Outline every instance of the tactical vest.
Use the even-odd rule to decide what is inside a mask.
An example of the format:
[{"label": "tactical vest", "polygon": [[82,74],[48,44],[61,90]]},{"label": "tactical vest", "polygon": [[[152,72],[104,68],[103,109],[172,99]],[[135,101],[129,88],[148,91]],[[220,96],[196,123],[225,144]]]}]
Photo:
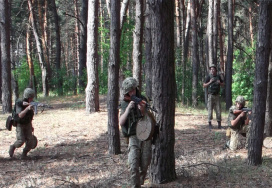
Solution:
[{"label": "tactical vest", "polygon": [[[33,110],[29,110],[23,118],[20,118],[18,115],[18,113],[15,113],[15,117],[14,118],[15,122],[19,123],[20,124],[27,124],[31,122],[33,118],[34,114]],[[21,111],[26,110],[24,109],[28,107],[27,106],[23,106],[23,101],[20,101],[20,100],[16,102],[16,105],[15,103],[16,108],[19,107],[23,110]]]},{"label": "tactical vest", "polygon": [[[142,117],[140,110],[136,107],[132,109],[129,114],[126,122],[124,126],[121,126],[124,137],[128,137],[134,135],[136,135],[136,126],[138,122]],[[121,108],[125,111],[129,103],[130,102],[122,101],[121,104]],[[145,97],[141,96],[140,97],[145,99]]]},{"label": "tactical vest", "polygon": [[219,75],[213,76],[214,75],[210,75],[210,79],[212,79],[213,77],[214,81],[209,85],[208,89],[208,93],[211,94],[216,95],[220,93],[220,84],[217,83],[219,79],[220,82],[220,79]]}]

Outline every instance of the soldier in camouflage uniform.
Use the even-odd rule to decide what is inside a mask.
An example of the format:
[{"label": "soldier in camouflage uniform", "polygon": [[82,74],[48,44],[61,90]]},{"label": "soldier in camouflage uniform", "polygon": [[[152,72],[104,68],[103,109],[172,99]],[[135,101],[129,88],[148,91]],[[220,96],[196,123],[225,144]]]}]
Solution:
[{"label": "soldier in camouflage uniform", "polygon": [[206,88],[208,87],[208,105],[207,103],[208,109],[208,118],[209,128],[212,129],[212,125],[211,121],[213,118],[213,109],[215,109],[217,121],[218,123],[218,128],[221,129],[221,113],[220,94],[220,86],[223,86],[224,84],[224,83],[221,77],[217,74],[217,70],[215,65],[211,65],[210,68],[211,73],[210,75],[206,77],[205,83],[203,83],[203,87]]},{"label": "soldier in camouflage uniform", "polygon": [[136,125],[139,119],[146,115],[146,106],[136,105],[135,106],[135,102],[129,100],[130,97],[134,95],[145,100],[147,99],[142,96],[137,88],[138,85],[136,79],[129,77],[124,80],[122,84],[122,91],[124,95],[124,99],[121,103],[120,123],[122,130],[124,136],[129,138],[129,142],[128,149],[129,150],[128,159],[130,174],[130,181],[131,187],[141,187],[144,183],[145,177],[147,173],[148,167],[151,161],[151,140],[141,141],[137,138],[136,133]]},{"label": "soldier in camouflage uniform", "polygon": [[239,134],[245,134],[246,132],[246,145],[245,147],[247,148],[249,133],[248,135],[250,129],[249,116],[251,114],[250,110],[248,113],[242,110],[245,105],[245,100],[243,96],[238,96],[235,101],[236,103],[236,105],[235,106],[231,106],[229,110],[228,125],[231,129],[230,141],[227,145],[231,150],[235,150],[238,148],[239,142]]},{"label": "soldier in camouflage uniform", "polygon": [[32,121],[34,114],[32,105],[30,105],[30,102],[32,102],[35,95],[35,91],[30,88],[26,88],[23,95],[24,99],[22,100],[18,100],[15,105],[16,110],[14,120],[17,124],[16,129],[16,137],[17,139],[14,144],[10,145],[9,153],[10,157],[13,157],[15,149],[21,147],[25,142],[25,147],[22,154],[22,159],[26,159],[27,158],[27,154],[35,144],[36,141],[32,133],[33,132]]}]

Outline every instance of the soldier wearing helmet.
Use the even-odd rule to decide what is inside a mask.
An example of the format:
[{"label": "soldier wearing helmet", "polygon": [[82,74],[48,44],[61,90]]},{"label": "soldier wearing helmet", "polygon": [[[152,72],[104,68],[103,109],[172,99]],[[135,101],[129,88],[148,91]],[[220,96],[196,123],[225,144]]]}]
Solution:
[{"label": "soldier wearing helmet", "polygon": [[230,126],[230,140],[228,144],[227,142],[227,146],[232,150],[234,150],[238,149],[240,143],[239,142],[239,134],[243,135],[246,134],[246,146],[247,148],[248,138],[249,134],[248,134],[250,129],[249,116],[251,113],[251,111],[246,111],[244,110],[245,104],[245,100],[243,96],[238,96],[235,101],[235,106],[230,107],[229,111],[228,124],[229,128]]},{"label": "soldier wearing helmet", "polygon": [[14,144],[10,145],[9,153],[10,157],[13,157],[15,149],[21,147],[25,142],[25,148],[23,149],[22,158],[23,159],[27,158],[27,154],[30,150],[35,148],[37,144],[37,139],[32,133],[34,130],[32,125],[32,121],[34,114],[33,110],[33,106],[30,104],[33,100],[35,96],[35,94],[34,90],[30,88],[26,88],[24,91],[23,96],[23,100],[18,100],[15,105],[15,115],[14,120],[17,124],[16,129],[16,137],[17,139]]},{"label": "soldier wearing helmet", "polygon": [[130,77],[124,80],[122,84],[122,93],[124,97],[123,101],[121,101],[121,110],[119,122],[121,126],[123,134],[129,140],[128,149],[129,153],[128,154],[128,159],[130,174],[130,181],[131,187],[141,187],[144,183],[145,178],[147,173],[148,167],[151,161],[151,140],[143,141],[139,140],[136,135],[136,127],[137,123],[142,117],[146,115],[146,105],[136,105],[134,101],[130,100],[130,97],[134,95],[146,101],[146,97],[142,96],[137,88],[138,84],[136,78]]},{"label": "soldier wearing helmet", "polygon": [[209,129],[212,129],[212,125],[211,121],[213,118],[213,108],[215,111],[218,124],[218,128],[221,129],[221,114],[220,95],[220,87],[224,85],[224,83],[221,77],[217,74],[217,70],[215,65],[213,63],[210,67],[210,75],[206,77],[206,79],[203,85],[204,88],[208,88],[208,105],[207,103],[208,111],[208,117]]}]

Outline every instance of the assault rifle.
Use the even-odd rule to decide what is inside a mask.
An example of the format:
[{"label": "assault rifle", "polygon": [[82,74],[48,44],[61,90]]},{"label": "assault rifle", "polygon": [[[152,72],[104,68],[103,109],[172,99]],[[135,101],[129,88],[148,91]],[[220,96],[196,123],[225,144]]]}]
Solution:
[{"label": "assault rifle", "polygon": [[30,106],[31,104],[34,108],[34,113],[37,114],[38,112],[38,107],[42,108],[41,114],[43,112],[45,108],[49,108],[52,109],[53,107],[46,104],[41,103],[37,102],[33,102],[35,101],[31,102],[30,101]]},{"label": "assault rifle", "polygon": [[140,98],[139,98],[134,95],[130,97],[132,101],[133,101],[137,104],[141,104],[142,103],[146,104],[147,109],[149,109],[157,113],[157,110],[151,107],[151,105],[145,101]]},{"label": "assault rifle", "polygon": [[243,111],[247,113],[252,111],[252,109],[245,107],[243,107],[242,110]]},{"label": "assault rifle", "polygon": [[[251,108],[244,107],[243,106],[242,111],[246,113],[253,111],[252,110]],[[248,115],[249,120],[251,120],[251,114]]]}]

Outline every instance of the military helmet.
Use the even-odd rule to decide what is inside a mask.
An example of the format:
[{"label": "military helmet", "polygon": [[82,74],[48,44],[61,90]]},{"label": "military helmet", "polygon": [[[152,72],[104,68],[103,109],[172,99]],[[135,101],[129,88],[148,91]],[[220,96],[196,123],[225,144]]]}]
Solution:
[{"label": "military helmet", "polygon": [[216,69],[217,71],[217,68],[215,64],[211,64],[209,68],[211,69],[212,67]]},{"label": "military helmet", "polygon": [[243,105],[244,107],[245,103],[245,100],[243,96],[238,96],[235,101],[236,102]]},{"label": "military helmet", "polygon": [[130,91],[134,89],[138,86],[138,83],[136,79],[132,77],[129,77],[125,79],[122,84],[122,91],[125,95],[126,94]]},{"label": "military helmet", "polygon": [[29,88],[26,88],[24,91],[23,97],[27,99],[30,98],[34,98],[35,97],[35,93],[33,89]]}]

